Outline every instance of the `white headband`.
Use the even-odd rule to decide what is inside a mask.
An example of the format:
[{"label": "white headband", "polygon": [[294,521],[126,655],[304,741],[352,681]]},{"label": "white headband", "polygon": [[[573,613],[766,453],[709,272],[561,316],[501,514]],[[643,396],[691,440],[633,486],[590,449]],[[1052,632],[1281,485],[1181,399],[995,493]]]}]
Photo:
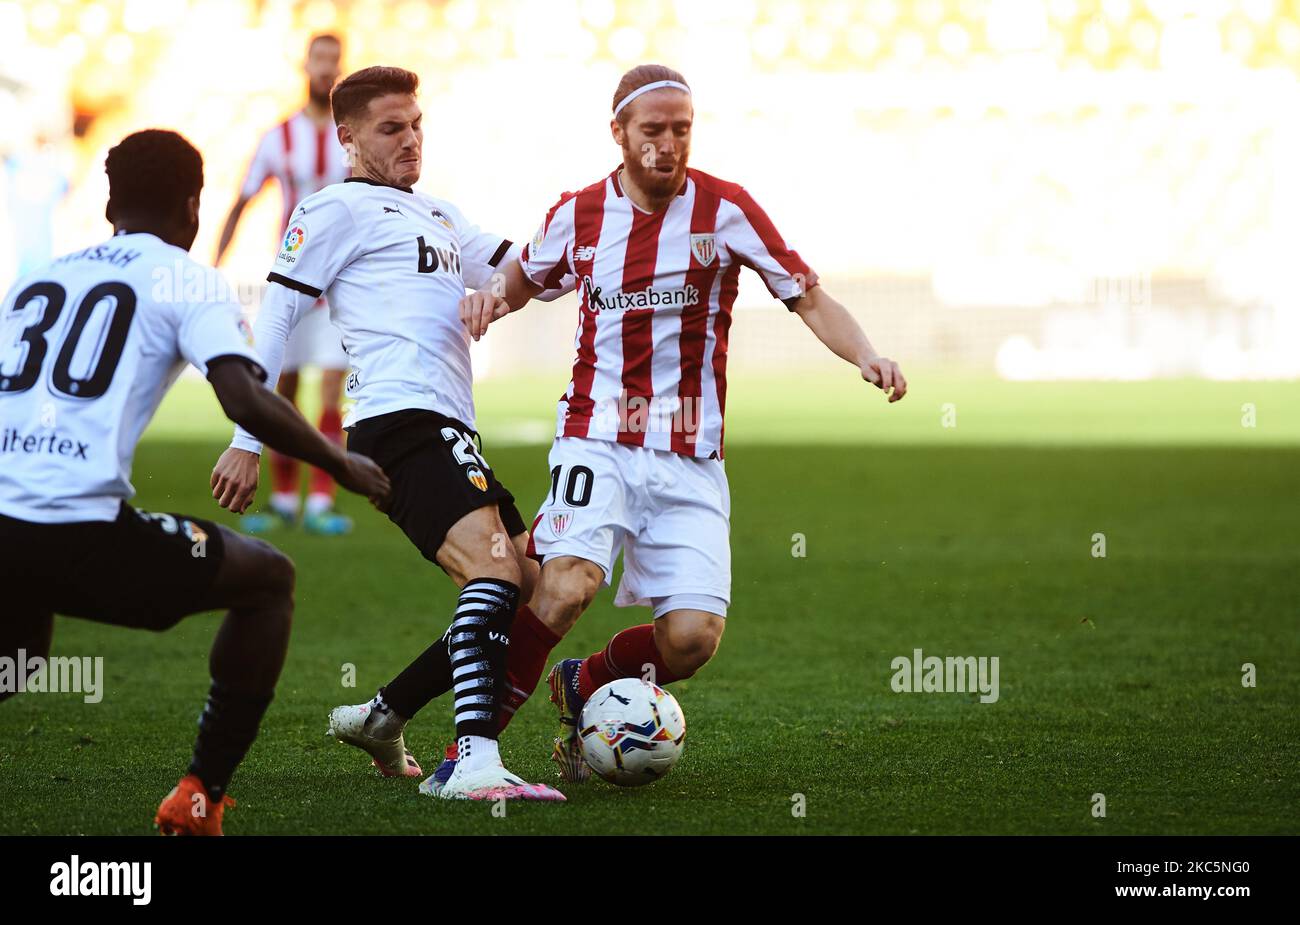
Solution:
[{"label": "white headband", "polygon": [[615,108],[613,114],[615,118],[622,109],[639,96],[651,91],[662,88],[676,88],[690,94],[690,88],[683,83],[673,80],[661,80],[643,86],[627,95]]}]

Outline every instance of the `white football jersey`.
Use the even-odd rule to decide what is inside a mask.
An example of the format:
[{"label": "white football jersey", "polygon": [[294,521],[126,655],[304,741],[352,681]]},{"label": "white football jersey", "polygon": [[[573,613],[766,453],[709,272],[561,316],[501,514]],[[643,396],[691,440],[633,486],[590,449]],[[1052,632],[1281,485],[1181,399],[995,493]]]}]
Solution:
[{"label": "white football jersey", "polygon": [[[355,402],[343,425],[399,410],[432,410],[474,427],[470,339],[458,313],[466,288],[485,288],[504,259],[519,253],[509,240],[471,225],[454,205],[409,188],[389,186],[365,178],[351,177],[304,199],[295,211],[268,279],[269,283],[254,330],[272,384],[280,371],[285,342],[294,325],[323,293],[327,299],[332,323],[339,331],[351,363],[345,393]],[[260,453],[260,442],[238,428],[232,446]]]},{"label": "white football jersey", "polygon": [[116,520],[121,503],[135,494],[130,479],[135,446],[164,395],[187,361],[206,374],[208,363],[223,356],[242,356],[262,370],[233,291],[218,272],[149,233],[121,234],[101,244],[62,256],[17,281],[0,306],[0,514],[32,522],[55,523]]}]

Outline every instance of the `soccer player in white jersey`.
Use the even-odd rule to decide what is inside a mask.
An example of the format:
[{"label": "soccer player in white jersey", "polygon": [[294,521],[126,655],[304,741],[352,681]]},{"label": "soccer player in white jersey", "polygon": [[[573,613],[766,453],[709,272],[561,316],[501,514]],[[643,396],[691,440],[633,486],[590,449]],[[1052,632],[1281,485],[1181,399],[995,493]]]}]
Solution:
[{"label": "soccer player in white jersey", "polygon": [[533,552],[544,560],[532,609],[556,639],[568,631],[611,575],[620,550],[625,567],[614,604],[652,607],[654,622],[624,630],[593,656],[556,663],[548,680],[562,723],[553,754],[567,780],[582,780],[589,774],[578,747],[576,720],[587,697],[614,678],[643,676],[650,665],[659,685],[690,677],[708,662],[718,648],[730,599],[729,492],[722,458],[728,332],[741,267],[755,269],[773,296],[786,304],[833,353],[857,367],[865,380],[899,401],[908,387],[896,363],[878,354],[852,316],[825,289],[744,188],[687,167],[693,117],[690,91],[680,73],[659,65],[642,65],[624,75],[614,95],[611,133],[623,151],[622,164],[607,177],[558,201],[520,257],[505,270],[504,298],[487,291],[468,295],[461,308],[472,337],[563,274],[577,277],[581,297],[572,380],[559,403],[556,438],[550,454],[551,486],[533,527]]},{"label": "soccer player in white jersey", "polygon": [[[260,140],[236,201],[225,221],[214,260],[219,267],[247,205],[273,177],[278,183],[282,203],[280,229],[286,228],[294,208],[303,198],[347,177],[350,171],[331,116],[330,93],[340,74],[342,43],[334,34],[319,34],[309,41],[304,68],[307,78],[307,101],[304,107],[267,132]],[[296,326],[286,348],[277,391],[293,403],[297,398],[301,368],[316,367],[320,372],[320,410],[318,427],[328,438],[342,444],[341,401],[348,360],[336,328],[332,325],[323,299]],[[311,472],[305,509],[300,502],[300,473],[297,459],[272,451],[270,458],[273,487],[269,500],[270,514],[249,514],[243,525],[248,532],[262,534],[280,524],[293,525],[302,513],[302,526],[309,532],[324,535],[341,535],[351,531],[351,519],[333,510],[335,485],[327,473],[317,468]]]},{"label": "soccer player in white jersey", "polygon": [[[467,286],[485,287],[516,248],[504,237],[478,230],[450,203],[411,189],[421,174],[422,119],[416,99],[417,75],[399,68],[371,67],[350,75],[333,90],[332,104],[341,142],[350,149],[354,176],[303,200],[290,220],[255,330],[269,375],[275,377],[289,330],[324,292],[351,359],[347,393],[356,401],[346,423],[349,448],[374,458],[394,481],[390,516],[426,558],[442,567],[462,591],[449,630],[367,704],[336,708],[329,719],[331,734],[368,752],[384,775],[418,776],[422,773],[404,745],[404,724],[433,698],[453,689],[459,763],[437,794],[445,798],[563,800],[558,790],[522,782],[501,765],[497,745],[508,648],[518,608],[523,623],[538,567],[526,555],[527,531],[510,492],[499,482],[476,445],[469,340],[458,311]],[[250,503],[258,475],[258,441],[239,433],[214,470],[221,505],[241,512]]]},{"label": "soccer player in white jersey", "polygon": [[206,520],[176,513],[147,513],[130,507],[132,459],[139,437],[186,361],[205,373],[228,417],[289,453],[327,469],[346,487],[383,504],[389,483],[377,465],[324,439],[291,405],[262,386],[263,369],[231,291],[217,272],[193,261],[187,253],[197,231],[203,160],[187,141],[173,132],[151,130],[130,135],[108,153],[110,240],[60,257],[17,280],[0,306],[0,539],[7,581],[0,616],[0,657],[19,667],[18,687],[0,687],[0,701],[23,689],[50,654],[54,614],[155,631],[170,628],[188,614],[229,608],[209,655],[212,680],[189,770],[159,808],[155,822],[164,834],[220,835],[229,779],[254,739],[285,659],[293,607],[294,568],[289,559],[268,545]]}]

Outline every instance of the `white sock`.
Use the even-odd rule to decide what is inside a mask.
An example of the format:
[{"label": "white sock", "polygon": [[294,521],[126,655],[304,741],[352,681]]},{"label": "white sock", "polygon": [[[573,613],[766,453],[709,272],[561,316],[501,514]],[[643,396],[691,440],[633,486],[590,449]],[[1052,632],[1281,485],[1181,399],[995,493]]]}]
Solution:
[{"label": "white sock", "polygon": [[462,766],[465,771],[472,771],[486,766],[501,765],[497,740],[479,736],[462,736],[457,741],[458,753],[457,762],[459,770]]},{"label": "white sock", "polygon": [[316,516],[327,512],[332,509],[334,501],[331,495],[324,493],[310,493],[306,500],[305,510],[308,516]]},{"label": "white sock", "polygon": [[273,492],[270,498],[270,506],[278,515],[296,518],[299,510],[300,499],[296,492]]}]

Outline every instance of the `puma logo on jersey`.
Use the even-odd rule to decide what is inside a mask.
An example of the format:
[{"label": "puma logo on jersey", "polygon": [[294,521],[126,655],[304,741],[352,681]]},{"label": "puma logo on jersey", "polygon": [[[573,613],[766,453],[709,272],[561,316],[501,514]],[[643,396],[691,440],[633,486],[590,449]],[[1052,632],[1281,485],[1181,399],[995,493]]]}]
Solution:
[{"label": "puma logo on jersey", "polygon": [[389,213],[402,214],[399,208],[384,206],[382,211],[385,213]]}]

